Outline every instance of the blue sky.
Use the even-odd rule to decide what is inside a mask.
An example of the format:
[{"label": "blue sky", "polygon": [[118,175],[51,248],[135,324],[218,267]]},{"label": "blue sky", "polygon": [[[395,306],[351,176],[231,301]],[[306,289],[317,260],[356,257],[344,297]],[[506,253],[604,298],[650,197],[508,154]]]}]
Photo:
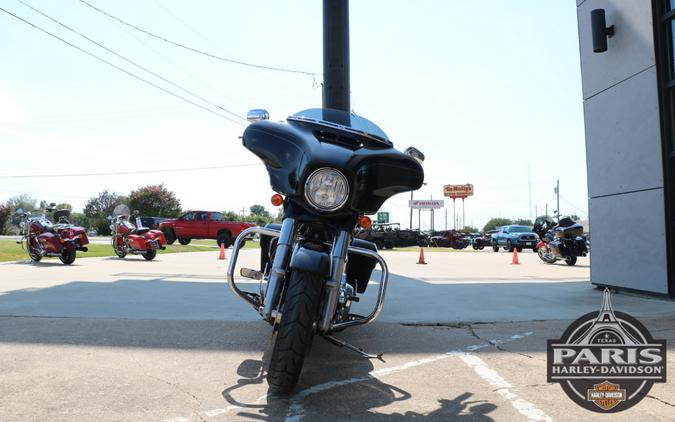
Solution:
[{"label": "blue sky", "polygon": [[[412,145],[425,153],[426,186],[414,194],[418,198],[441,198],[444,183],[474,183],[476,195],[466,201],[466,223],[481,226],[491,217],[529,217],[536,204],[541,214],[547,202],[550,210],[555,208],[554,182],[561,179],[561,212],[587,216],[586,167],[576,11],[574,1],[374,1],[352,1],[350,5],[352,105],[355,111],[380,125],[400,150]],[[257,163],[257,158],[242,147],[239,138],[243,128],[146,85],[0,12],[0,134],[2,175],[98,172],[195,167]],[[321,1],[255,1],[89,0],[92,4],[152,32],[233,59],[316,72],[319,77],[271,72],[220,62],[188,52],[138,33],[99,14],[77,0],[23,0],[29,4],[164,77],[241,116],[250,108],[267,108],[274,120],[321,104],[322,51]],[[271,191],[263,166],[190,172],[38,179],[0,179],[0,202],[21,192],[54,202],[68,201],[80,209],[89,197],[104,189],[124,193],[142,185],[162,182],[177,193],[185,208],[240,210],[257,202],[268,207]],[[179,92],[42,17],[15,0],[8,0],[0,6],[114,63],[170,89]],[[388,200],[382,211],[390,211],[393,220],[408,225],[407,193]],[[528,204],[528,164],[530,168],[532,210]],[[436,213],[436,228],[444,226],[443,210]],[[422,218],[422,228],[429,226],[429,213]]]}]

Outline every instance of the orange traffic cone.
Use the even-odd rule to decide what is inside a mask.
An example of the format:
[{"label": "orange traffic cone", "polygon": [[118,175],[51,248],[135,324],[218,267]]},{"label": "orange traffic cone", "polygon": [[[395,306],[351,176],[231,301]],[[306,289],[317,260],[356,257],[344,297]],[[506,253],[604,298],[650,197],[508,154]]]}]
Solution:
[{"label": "orange traffic cone", "polygon": [[420,248],[420,252],[419,257],[417,264],[422,264],[426,265],[427,264],[425,261],[424,252],[423,248]]},{"label": "orange traffic cone", "polygon": [[219,260],[226,260],[225,252],[224,243],[221,243],[220,246],[220,253],[218,259]]},{"label": "orange traffic cone", "polygon": [[517,249],[514,248],[513,252],[512,261],[511,265],[519,265],[519,262]]}]

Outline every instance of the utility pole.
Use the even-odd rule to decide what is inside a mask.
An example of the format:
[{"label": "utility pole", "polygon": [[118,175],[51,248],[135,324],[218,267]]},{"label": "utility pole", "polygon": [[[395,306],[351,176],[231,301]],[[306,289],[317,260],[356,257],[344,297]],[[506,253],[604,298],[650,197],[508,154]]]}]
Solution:
[{"label": "utility pole", "polygon": [[[530,220],[533,221],[532,214],[532,203],[531,186],[530,169],[530,165],[528,164],[528,194],[529,205],[528,209],[530,217]],[[536,219],[536,214],[535,217]]]},{"label": "utility pole", "polygon": [[445,230],[449,229],[448,228],[447,220],[448,216],[447,206],[446,208],[445,206]]},{"label": "utility pole", "polygon": [[556,208],[557,219],[559,222],[560,218],[560,211],[559,202],[560,198],[559,191],[559,180],[557,180],[557,184],[555,190],[555,191],[557,198],[557,210]]},{"label": "utility pole", "polygon": [[410,198],[411,203],[409,204],[410,210],[410,222],[409,226],[410,230],[413,230],[413,210],[412,206],[413,196],[413,191],[411,191]]},{"label": "utility pole", "polygon": [[323,65],[324,73],[323,96],[323,107],[350,112],[350,71],[349,48],[349,0],[323,0]]}]

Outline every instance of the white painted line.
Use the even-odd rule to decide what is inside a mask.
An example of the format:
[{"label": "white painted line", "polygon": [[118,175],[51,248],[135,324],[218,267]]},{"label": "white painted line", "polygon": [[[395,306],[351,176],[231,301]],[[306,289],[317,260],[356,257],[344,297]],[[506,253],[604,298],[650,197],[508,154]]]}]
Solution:
[{"label": "white painted line", "polygon": [[458,356],[477,374],[495,388],[497,393],[510,402],[513,407],[530,421],[553,422],[552,418],[536,407],[531,403],[521,398],[510,389],[514,387],[495,371],[489,368],[485,362],[476,355],[460,352]]},{"label": "white painted line", "polygon": [[485,343],[464,347],[464,351],[458,350],[452,351],[429,358],[414,361],[391,367],[378,369],[370,372],[365,376],[327,382],[313,386],[294,395],[291,399],[286,417],[284,422],[299,422],[304,416],[304,408],[302,405],[302,400],[311,395],[332,389],[333,388],[345,385],[362,382],[374,379],[378,376],[382,376],[394,373],[411,368],[431,363],[451,357],[461,357],[469,352],[481,349],[489,346],[488,342],[493,345],[502,344],[521,339],[534,333],[532,332],[527,332],[520,334],[516,334],[506,339],[491,340]]}]

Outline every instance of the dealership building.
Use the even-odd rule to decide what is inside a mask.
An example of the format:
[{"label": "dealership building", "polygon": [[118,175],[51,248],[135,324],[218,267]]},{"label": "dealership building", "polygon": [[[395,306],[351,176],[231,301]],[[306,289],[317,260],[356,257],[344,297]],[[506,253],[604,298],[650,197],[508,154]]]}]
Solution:
[{"label": "dealership building", "polygon": [[675,57],[673,53],[675,17],[675,0],[577,0],[577,11],[582,77],[588,180],[590,226],[592,235],[591,280],[593,284],[675,297]]}]

